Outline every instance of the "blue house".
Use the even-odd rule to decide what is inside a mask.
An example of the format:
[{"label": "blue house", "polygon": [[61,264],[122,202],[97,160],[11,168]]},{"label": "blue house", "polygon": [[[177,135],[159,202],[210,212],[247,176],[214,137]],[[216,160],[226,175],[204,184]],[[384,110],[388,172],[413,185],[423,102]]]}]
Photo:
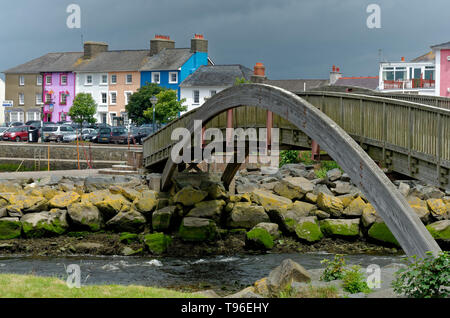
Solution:
[{"label": "blue house", "polygon": [[179,86],[184,79],[197,70],[200,66],[205,65],[212,64],[208,57],[208,41],[204,39],[202,35],[196,34],[191,41],[191,48],[175,48],[175,42],[171,40],[169,36],[156,35],[150,44],[150,55],[140,69],[141,77],[141,87],[151,83],[156,83],[163,87],[177,91],[178,98],[180,98],[180,90]]}]

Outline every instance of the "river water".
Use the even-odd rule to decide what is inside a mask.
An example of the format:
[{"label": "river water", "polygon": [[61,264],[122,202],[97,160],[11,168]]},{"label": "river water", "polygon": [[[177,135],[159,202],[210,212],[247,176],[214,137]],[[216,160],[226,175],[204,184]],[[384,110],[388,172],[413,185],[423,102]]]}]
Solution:
[{"label": "river water", "polygon": [[[197,290],[204,289],[212,289],[221,294],[231,293],[253,284],[257,280],[266,276],[286,258],[290,258],[308,269],[324,268],[320,261],[326,258],[331,260],[335,255],[326,253],[307,253],[305,254],[278,254],[223,256],[184,259],[176,258],[154,258],[111,256],[105,257],[91,256],[58,258],[17,256],[11,257],[0,256],[0,273],[30,274],[42,276],[58,277],[65,280],[67,276],[66,269],[70,264],[80,265],[82,285],[103,284],[138,285],[179,289],[190,288]],[[393,263],[401,263],[402,256],[394,255],[347,255],[346,260],[349,265],[358,264],[364,267],[375,263],[381,267]]]}]

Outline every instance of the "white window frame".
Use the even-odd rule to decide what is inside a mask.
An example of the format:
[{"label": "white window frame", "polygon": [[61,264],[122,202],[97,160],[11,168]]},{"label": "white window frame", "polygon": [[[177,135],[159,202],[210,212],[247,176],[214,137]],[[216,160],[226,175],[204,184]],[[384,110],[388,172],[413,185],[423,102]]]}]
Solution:
[{"label": "white window frame", "polygon": [[[152,72],[151,75],[152,73],[151,78],[151,82],[153,83],[160,84],[161,80],[161,76],[160,72]],[[158,81],[155,81],[155,76],[158,75]]]},{"label": "white window frame", "polygon": [[[169,84],[177,84],[178,82],[178,72],[169,72]],[[174,82],[172,79],[172,75],[175,75],[176,76],[176,80]]]},{"label": "white window frame", "polygon": [[[107,105],[108,103],[108,93],[106,92],[101,92],[101,99],[100,97],[101,101],[101,105]],[[107,96],[106,97],[106,101],[104,103],[103,100],[103,95]]]},{"label": "white window frame", "polygon": [[[10,118],[11,122],[23,122],[24,120],[24,113],[20,111],[15,111],[10,113]],[[13,119],[14,115],[18,117],[17,118],[16,120]]]},{"label": "white window frame", "polygon": [[[67,86],[68,84],[68,75],[66,74],[61,74],[60,77],[60,85],[63,86]],[[64,76],[65,78],[65,82],[64,84],[62,80]]]},{"label": "white window frame", "polygon": [[[192,91],[193,97],[193,104],[195,105],[199,105],[200,103],[200,90],[194,90]],[[198,101],[196,101],[195,96],[197,91],[198,93]]]},{"label": "white window frame", "polygon": [[43,79],[42,75],[37,75],[36,80],[36,85],[38,86],[42,86],[43,80]]},{"label": "white window frame", "polygon": [[35,96],[36,96],[36,105],[42,105],[43,103],[43,101],[42,94],[37,93]]},{"label": "white window frame", "polygon": [[25,94],[23,93],[19,93],[19,105],[25,105]]},{"label": "white window frame", "polygon": [[[45,77],[46,85],[52,85],[53,84],[52,81],[52,75],[46,75]],[[48,78],[50,78],[50,82],[47,81]]]},{"label": "white window frame", "polygon": [[[108,85],[108,75],[106,74],[102,74],[101,77],[100,85]],[[106,78],[106,83],[104,80],[105,76]]]},{"label": "white window frame", "polygon": [[[85,86],[92,86],[93,84],[93,75],[91,74],[87,74],[85,78]],[[88,82],[88,78],[90,77],[91,79],[91,83]]]},{"label": "white window frame", "polygon": [[[126,74],[126,84],[132,84],[133,82],[133,74]],[[131,76],[131,81],[128,81],[128,77]]]},{"label": "white window frame", "polygon": [[25,84],[25,77],[22,75],[20,75],[19,78],[19,86],[24,86]]},{"label": "white window frame", "polygon": [[[35,111],[31,111],[26,113],[27,121],[33,121],[31,120],[35,121],[40,120],[40,113]],[[32,116],[29,115],[32,114]]]},{"label": "white window frame", "polygon": [[131,95],[134,93],[131,91],[125,91],[124,94],[125,101],[125,105],[128,105],[129,101],[129,99],[127,95],[128,94],[130,94],[130,99],[131,97]]},{"label": "white window frame", "polygon": [[[117,93],[116,91],[112,91],[111,93],[110,91],[110,105],[117,105]],[[113,104],[113,99],[112,97],[114,93],[115,97],[115,101]]]},{"label": "white window frame", "polygon": [[[111,84],[117,84],[117,74],[112,74],[111,77]],[[113,81],[113,78],[115,78],[115,81]]]}]

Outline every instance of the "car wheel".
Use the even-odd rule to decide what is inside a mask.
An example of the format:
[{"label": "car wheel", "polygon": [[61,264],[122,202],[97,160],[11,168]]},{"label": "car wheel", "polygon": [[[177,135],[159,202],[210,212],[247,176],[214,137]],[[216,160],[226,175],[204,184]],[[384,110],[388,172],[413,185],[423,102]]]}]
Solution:
[{"label": "car wheel", "polygon": [[16,137],[15,140],[16,142],[20,142],[21,140],[21,138],[20,137]]}]

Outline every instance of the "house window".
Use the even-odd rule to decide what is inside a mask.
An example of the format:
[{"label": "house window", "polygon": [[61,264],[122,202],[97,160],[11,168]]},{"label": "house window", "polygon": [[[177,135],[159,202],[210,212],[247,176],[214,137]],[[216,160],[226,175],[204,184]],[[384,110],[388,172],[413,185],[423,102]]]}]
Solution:
[{"label": "house window", "polygon": [[125,104],[127,105],[129,103],[132,93],[133,92],[125,92]]},{"label": "house window", "polygon": [[37,93],[36,96],[36,105],[41,105],[42,103],[42,94]]},{"label": "house window", "polygon": [[19,93],[19,105],[24,105],[24,93]]},{"label": "house window", "polygon": [[159,72],[156,72],[152,73],[152,83],[160,84],[160,74]]},{"label": "house window", "polygon": [[52,83],[52,76],[50,75],[46,75],[48,76],[45,76],[46,85],[51,85]]},{"label": "house window", "polygon": [[45,96],[45,102],[46,104],[50,104],[52,101],[52,95],[50,93],[46,93]]},{"label": "house window", "polygon": [[66,121],[67,117],[67,113],[62,112],[61,114],[60,112],[60,121]]},{"label": "house window", "polygon": [[93,81],[92,75],[87,75],[86,77],[86,81],[85,85],[92,85]]},{"label": "house window", "polygon": [[101,84],[105,85],[108,84],[108,76],[106,75],[102,75],[102,79]]},{"label": "house window", "polygon": [[117,82],[117,75],[111,75],[111,84],[116,84]]},{"label": "house window", "polygon": [[67,85],[67,75],[61,75],[60,80],[61,85],[63,86]]},{"label": "house window", "polygon": [[210,94],[211,97],[215,95],[216,94],[217,94],[216,90],[212,90],[211,89]]},{"label": "house window", "polygon": [[110,95],[110,102],[111,100],[110,104],[115,105],[117,102],[117,93],[115,92],[111,92]]},{"label": "house window", "polygon": [[132,74],[127,74],[126,79],[126,84],[132,84],[132,80],[133,82],[132,78]]},{"label": "house window", "polygon": [[107,93],[103,93],[101,94],[102,96],[102,104],[107,104]]},{"label": "house window", "polygon": [[38,86],[42,86],[42,75],[37,75],[36,81],[36,85]]},{"label": "house window", "polygon": [[40,115],[39,117],[40,113],[38,112],[27,112],[27,121],[41,120],[40,119]]},{"label": "house window", "polygon": [[169,75],[169,83],[175,84],[178,83],[178,73],[176,72],[170,72]]},{"label": "house window", "polygon": [[25,81],[24,76],[19,76],[19,84],[20,86],[24,86],[25,85]]},{"label": "house window", "polygon": [[193,92],[193,96],[194,104],[199,104],[200,102],[200,94],[199,90],[194,90]]},{"label": "house window", "polygon": [[435,70],[434,66],[425,66],[425,70],[424,79],[429,80],[434,80],[435,78]]},{"label": "house window", "polygon": [[10,114],[10,118],[11,122],[23,122],[24,117],[24,113],[22,112],[11,112]]},{"label": "house window", "polygon": [[107,123],[107,114],[106,113],[102,113],[101,116],[101,123]]},{"label": "house window", "polygon": [[60,105],[66,105],[67,103],[67,94],[63,93],[60,93]]}]

